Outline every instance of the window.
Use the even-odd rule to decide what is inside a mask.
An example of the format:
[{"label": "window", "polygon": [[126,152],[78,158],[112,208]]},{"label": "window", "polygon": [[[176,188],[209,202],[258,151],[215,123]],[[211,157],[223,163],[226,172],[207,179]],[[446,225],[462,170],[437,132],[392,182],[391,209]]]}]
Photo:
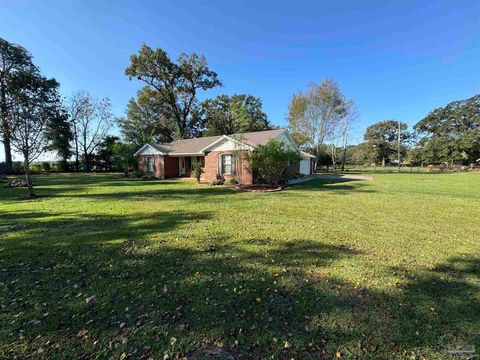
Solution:
[{"label": "window", "polygon": [[233,163],[232,159],[233,157],[231,154],[229,155],[222,155],[222,174],[233,174]]},{"label": "window", "polygon": [[154,162],[152,157],[148,157],[146,163],[147,171],[149,172],[153,172],[154,170]]}]

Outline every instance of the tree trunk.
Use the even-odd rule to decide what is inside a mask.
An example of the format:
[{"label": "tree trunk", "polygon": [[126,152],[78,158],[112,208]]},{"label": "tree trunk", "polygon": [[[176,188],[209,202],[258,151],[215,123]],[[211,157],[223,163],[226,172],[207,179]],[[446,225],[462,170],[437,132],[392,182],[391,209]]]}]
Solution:
[{"label": "tree trunk", "polygon": [[336,171],[336,148],[334,144],[332,142],[331,149],[331,155],[332,161],[333,171]]},{"label": "tree trunk", "polygon": [[78,153],[78,149],[77,147],[75,162],[76,171],[79,172],[80,168],[79,157]]},{"label": "tree trunk", "polygon": [[4,145],[5,158],[6,168],[6,173],[9,174],[13,173],[13,164],[11,152],[10,136],[10,126],[8,122],[7,110],[6,95],[5,89],[2,86],[2,90],[0,96],[0,110],[2,125],[3,130],[2,141]]},{"label": "tree trunk", "polygon": [[342,161],[341,170],[342,172],[345,171],[346,160],[347,146],[347,141],[348,127],[347,130],[345,130],[343,138],[343,150]]},{"label": "tree trunk", "polygon": [[73,122],[74,135],[75,151],[75,167],[77,172],[79,172],[80,168],[79,157],[79,151],[78,140],[78,136],[76,124],[77,123]]},{"label": "tree trunk", "polygon": [[85,161],[86,171],[89,172],[91,171],[90,158],[88,154],[85,154]]},{"label": "tree trunk", "polygon": [[382,167],[385,167],[386,165],[386,161],[384,155],[382,158]]},{"label": "tree trunk", "polygon": [[91,170],[90,157],[87,150],[85,146],[84,147],[83,151],[84,153],[84,157],[86,169],[87,172],[90,172]]},{"label": "tree trunk", "polygon": [[397,158],[398,164],[398,172],[401,172],[401,166],[400,162],[401,158],[401,124],[399,120],[398,122],[398,156],[398,160]]},{"label": "tree trunk", "polygon": [[69,171],[69,167],[68,158],[63,158],[61,162],[61,167],[62,171],[67,172]]},{"label": "tree trunk", "polygon": [[29,168],[29,163],[26,156],[24,158],[24,170],[28,188],[29,197],[31,198],[35,197],[35,192],[34,194],[33,186],[31,178],[31,176]]},{"label": "tree trunk", "polygon": [[4,153],[5,151],[6,174],[12,174],[13,172],[13,164],[11,152],[10,135],[7,131],[4,131],[3,135]]}]

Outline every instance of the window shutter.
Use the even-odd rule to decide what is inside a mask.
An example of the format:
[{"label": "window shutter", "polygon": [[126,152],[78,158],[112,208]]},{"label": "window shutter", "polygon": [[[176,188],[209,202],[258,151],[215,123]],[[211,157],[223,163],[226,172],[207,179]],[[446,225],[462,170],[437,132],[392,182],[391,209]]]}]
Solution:
[{"label": "window shutter", "polygon": [[218,158],[218,167],[217,171],[219,175],[220,174],[221,176],[222,172],[222,155],[219,155]]},{"label": "window shutter", "polygon": [[232,154],[232,175],[236,175],[236,165],[237,167],[236,160],[236,155],[234,154]]}]

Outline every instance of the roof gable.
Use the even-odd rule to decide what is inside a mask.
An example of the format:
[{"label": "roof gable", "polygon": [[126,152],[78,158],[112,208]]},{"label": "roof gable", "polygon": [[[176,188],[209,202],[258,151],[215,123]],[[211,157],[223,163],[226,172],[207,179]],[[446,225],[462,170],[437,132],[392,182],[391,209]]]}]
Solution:
[{"label": "roof gable", "polygon": [[152,155],[156,154],[165,155],[167,152],[165,147],[162,147],[157,144],[145,144],[136,152],[135,152],[134,156],[145,155]]},{"label": "roof gable", "polygon": [[236,139],[234,134],[230,136],[226,135],[222,135],[219,139],[205,147],[202,151],[226,151],[249,150],[253,150],[254,147],[246,143]]},{"label": "roof gable", "polygon": [[237,146],[244,147],[248,150],[252,150],[258,146],[267,144],[272,139],[278,138],[285,141],[286,143],[293,144],[290,137],[285,129],[270,130],[237,134],[204,137],[189,139],[178,140],[165,144],[146,144],[134,154],[135,156],[156,154],[167,155],[201,155],[205,151],[210,149],[216,144],[220,144],[226,141],[230,142],[229,146]]}]

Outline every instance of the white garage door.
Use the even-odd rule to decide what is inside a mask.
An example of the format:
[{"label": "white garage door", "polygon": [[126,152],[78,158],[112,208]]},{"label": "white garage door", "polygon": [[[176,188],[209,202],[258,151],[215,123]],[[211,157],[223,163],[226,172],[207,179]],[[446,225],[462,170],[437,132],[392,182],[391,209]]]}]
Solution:
[{"label": "white garage door", "polygon": [[300,160],[300,173],[304,175],[310,175],[310,169],[311,163],[310,159]]}]

